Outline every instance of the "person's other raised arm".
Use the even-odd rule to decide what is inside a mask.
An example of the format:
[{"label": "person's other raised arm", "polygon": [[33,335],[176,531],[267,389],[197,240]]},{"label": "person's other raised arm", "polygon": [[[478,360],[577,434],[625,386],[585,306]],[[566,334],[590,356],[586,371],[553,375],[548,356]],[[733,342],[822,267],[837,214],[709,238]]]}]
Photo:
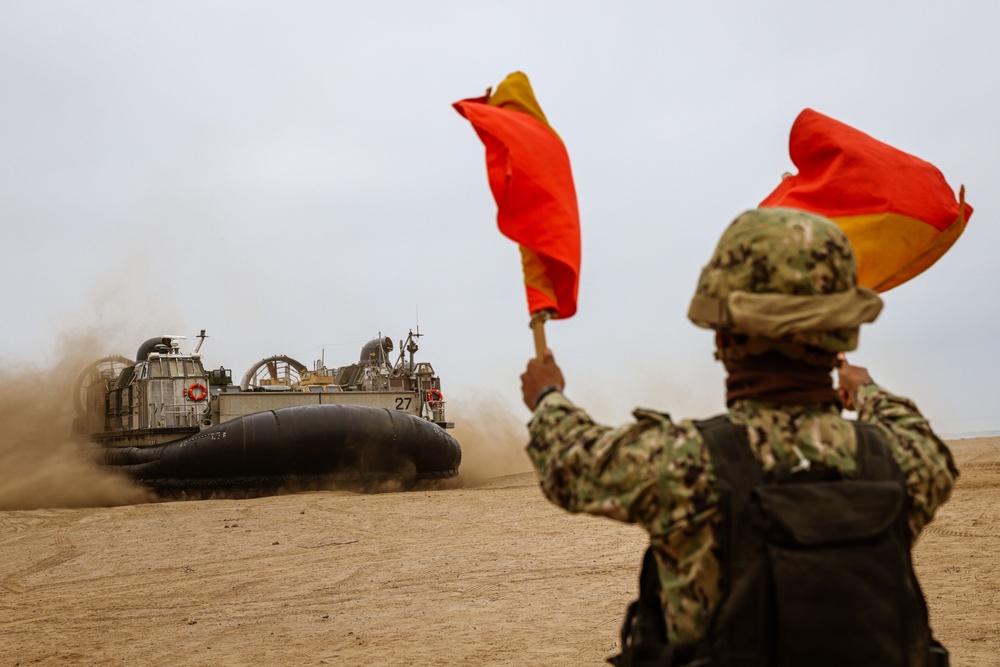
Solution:
[{"label": "person's other raised arm", "polygon": [[914,537],[929,523],[938,507],[948,499],[958,474],[950,451],[934,432],[929,422],[910,399],[898,396],[875,383],[866,368],[850,365],[842,355],[838,367],[838,389],[845,408],[857,411],[859,420],[875,424],[883,428],[893,449],[894,456],[906,477],[912,500],[910,524]]}]

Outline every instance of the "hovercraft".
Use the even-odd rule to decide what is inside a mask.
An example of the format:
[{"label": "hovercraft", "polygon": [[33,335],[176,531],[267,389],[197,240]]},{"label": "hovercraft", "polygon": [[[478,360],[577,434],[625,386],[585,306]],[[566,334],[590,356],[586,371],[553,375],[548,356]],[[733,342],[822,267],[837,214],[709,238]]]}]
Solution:
[{"label": "hovercraft", "polygon": [[334,369],[317,360],[312,371],[288,356],[267,357],[249,369],[239,384],[233,384],[230,370],[222,368],[206,372],[199,352],[206,337],[202,330],[194,352],[180,352],[181,336],[165,335],[150,339],[140,346],[134,363],[122,356],[107,357],[94,363],[80,375],[75,432],[85,435],[96,446],[100,462],[158,491],[251,489],[258,493],[281,488],[326,488],[343,485],[372,489],[387,482],[397,482],[405,489],[420,479],[442,479],[457,476],[461,460],[461,446],[445,431],[454,425],[445,419],[445,403],[438,377],[429,363],[414,361],[419,333],[410,332],[395,364],[388,362],[393,340],[381,335],[363,345],[359,362]]}]

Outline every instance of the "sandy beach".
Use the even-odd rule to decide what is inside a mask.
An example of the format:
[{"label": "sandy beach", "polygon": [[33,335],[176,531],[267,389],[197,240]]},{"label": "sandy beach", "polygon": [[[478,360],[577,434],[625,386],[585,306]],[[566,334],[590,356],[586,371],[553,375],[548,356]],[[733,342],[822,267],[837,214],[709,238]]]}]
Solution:
[{"label": "sandy beach", "polygon": [[[530,472],[480,479],[472,485],[369,495],[334,490],[242,500],[144,502],[108,507],[0,511],[0,665],[456,665],[598,665],[615,650],[623,608],[635,595],[644,534],[639,528],[561,511],[543,499]],[[995,555],[1000,548],[1000,437],[951,441],[962,474],[955,494],[917,544],[915,558],[937,636],[951,649],[953,666],[993,666],[1000,649],[999,573]]]}]

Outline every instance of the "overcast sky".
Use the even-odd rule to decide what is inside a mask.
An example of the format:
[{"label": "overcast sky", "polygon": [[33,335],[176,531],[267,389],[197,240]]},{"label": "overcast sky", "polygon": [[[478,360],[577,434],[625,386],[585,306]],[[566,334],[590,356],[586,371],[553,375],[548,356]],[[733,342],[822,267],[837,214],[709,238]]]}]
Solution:
[{"label": "overcast sky", "polygon": [[985,0],[853,2],[421,2],[6,2],[0,3],[0,305],[0,368],[47,367],[74,342],[101,338],[87,353],[133,355],[140,342],[160,333],[210,336],[202,351],[209,367],[230,366],[236,377],[265,355],[285,353],[309,365],[323,354],[331,367],[356,361],[362,343],[381,332],[397,341],[419,322],[423,357],[441,374],[446,398],[488,400],[526,420],[517,379],[533,350],[517,248],[497,231],[480,140],[450,103],[481,94],[516,69],[528,74],[547,117],[566,143],[573,164],[582,220],[583,260],[577,317],[548,325],[549,343],[567,376],[567,392],[600,419],[623,422],[635,404],[671,411],[675,418],[708,416],[723,409],[722,368],[712,359],[712,337],[684,317],[697,277],[727,222],[768,195],[791,164],[786,143],[795,115],[808,106],[937,165],[955,190],[963,183],[975,212],[963,237],[933,268],[888,294],[880,321],[864,329],[853,361],[868,366],[878,382],[914,399],[944,435],[1000,429],[1000,295],[998,209],[1000,164],[1000,12]]}]

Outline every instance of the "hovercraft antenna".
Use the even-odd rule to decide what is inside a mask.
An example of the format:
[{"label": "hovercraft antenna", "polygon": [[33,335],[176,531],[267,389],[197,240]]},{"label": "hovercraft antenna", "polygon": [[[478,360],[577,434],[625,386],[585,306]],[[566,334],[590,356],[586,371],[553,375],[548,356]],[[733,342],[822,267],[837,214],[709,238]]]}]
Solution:
[{"label": "hovercraft antenna", "polygon": [[206,331],[203,328],[196,337],[200,340],[199,341],[193,353],[194,354],[198,354],[202,345],[207,337]]}]

